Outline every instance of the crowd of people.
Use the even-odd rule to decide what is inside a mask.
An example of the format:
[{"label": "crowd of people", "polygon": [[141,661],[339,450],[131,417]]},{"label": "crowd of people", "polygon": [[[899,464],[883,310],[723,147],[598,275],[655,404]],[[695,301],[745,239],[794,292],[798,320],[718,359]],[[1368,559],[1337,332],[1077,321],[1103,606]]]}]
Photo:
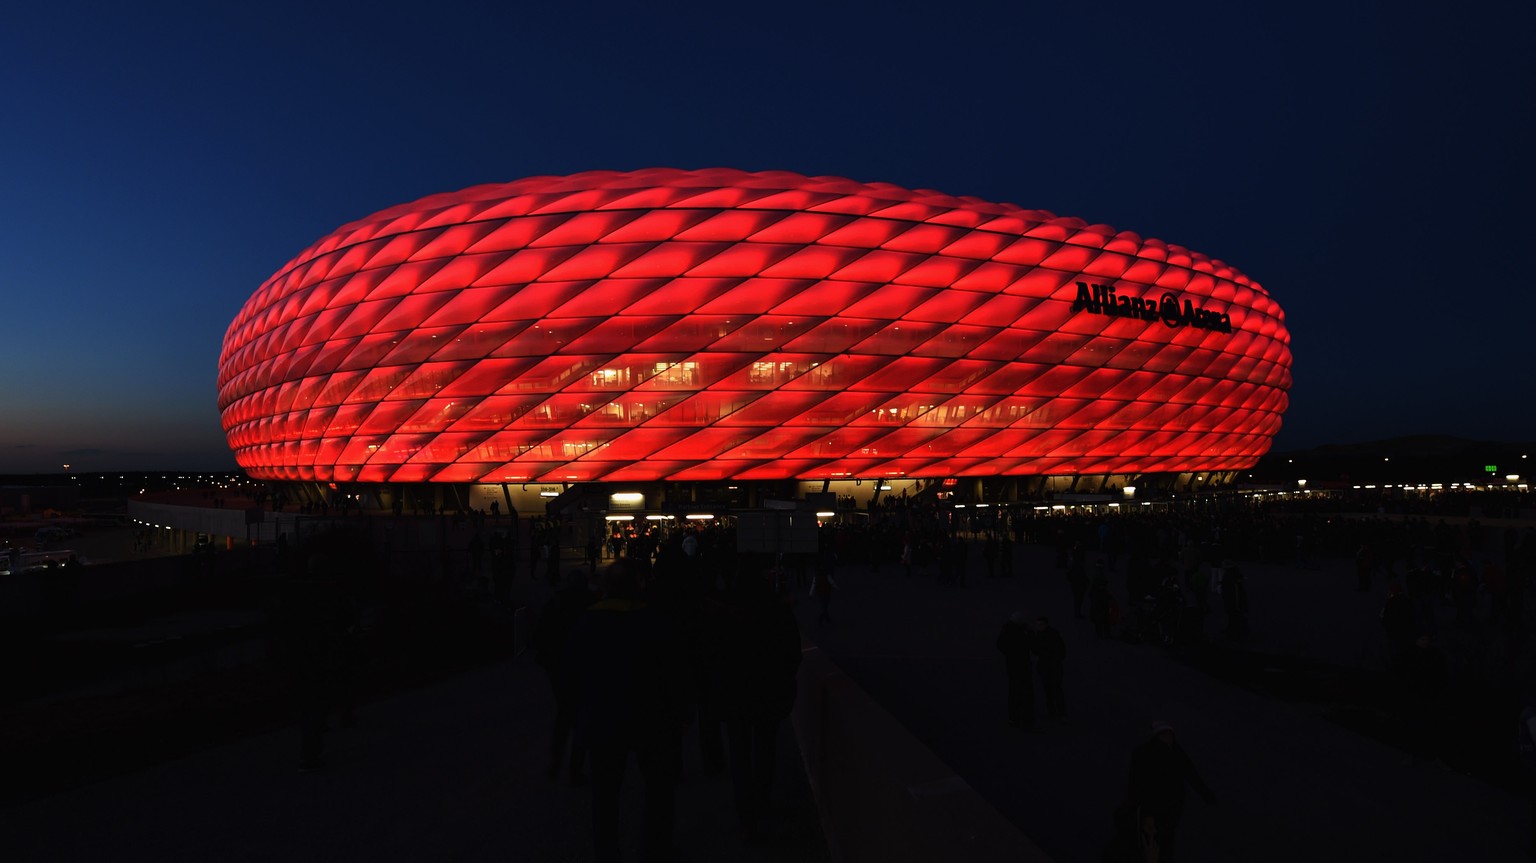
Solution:
[{"label": "crowd of people", "polygon": [[679,532],[658,543],[656,557],[617,557],[594,576],[584,569],[573,569],[542,615],[530,645],[551,686],[557,704],[550,739],[547,775],[552,781],[564,773],[571,784],[587,784],[589,763],[596,860],[620,859],[620,792],[627,765],[633,760],[644,787],[642,851],[647,859],[668,860],[673,846],[674,799],[686,729],[694,725],[706,774],[730,773],[738,834],[744,842],[760,841],[763,818],[770,808],[780,728],[792,709],[801,654],[798,626],[773,571],[726,572],[701,552],[698,532]]},{"label": "crowd of people", "polygon": [[[884,508],[865,521],[822,528],[819,553],[774,561],[736,554],[733,529],[725,522],[590,536],[583,566],[560,571],[562,529],[555,520],[535,520],[528,531],[531,576],[560,582],[539,616],[529,648],[546,674],[554,702],[546,767],[549,780],[592,786],[594,846],[601,860],[618,859],[620,790],[627,764],[635,763],[645,790],[643,846],[660,859],[672,849],[673,802],[686,729],[693,727],[705,772],[729,773],[740,836],[756,842],[774,785],[775,743],[793,704],[800,643],[789,592],[802,591],[820,604],[819,625],[828,626],[840,572],[864,567],[877,579],[926,579],[960,591],[979,578],[1013,578],[1020,544],[1050,547],[1074,619],[1084,618],[1098,637],[1177,648],[1241,642],[1250,635],[1247,562],[1313,568],[1324,558],[1354,558],[1355,579],[1339,588],[1384,593],[1379,623],[1402,699],[1399,705],[1426,757],[1433,757],[1446,733],[1447,700],[1458,678],[1474,677],[1515,697],[1532,679],[1525,591],[1536,575],[1536,535],[1530,527],[1487,529],[1475,518],[1453,521],[1418,516],[1348,515],[1256,507],[1081,514],[1021,509],[965,514],[917,503]],[[1211,796],[1167,721],[1135,752],[1110,854],[1174,857],[1186,786]],[[1015,612],[995,638],[1006,672],[1007,722],[1027,730],[1066,719],[1067,642],[1044,615]],[[333,627],[347,615],[320,600],[316,618]],[[294,682],[301,699],[326,688],[298,674]],[[304,761],[319,760],[316,737],[306,730]],[[328,695],[306,714],[336,706]]]}]

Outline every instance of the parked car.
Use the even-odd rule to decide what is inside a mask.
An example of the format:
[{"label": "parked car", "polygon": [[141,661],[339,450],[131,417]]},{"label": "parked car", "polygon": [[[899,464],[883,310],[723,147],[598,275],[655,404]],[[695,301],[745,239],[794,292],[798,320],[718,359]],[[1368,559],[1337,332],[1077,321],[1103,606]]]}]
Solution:
[{"label": "parked car", "polygon": [[75,534],[72,530],[60,527],[44,527],[37,530],[34,540],[38,548],[47,549],[54,543],[67,539]]}]

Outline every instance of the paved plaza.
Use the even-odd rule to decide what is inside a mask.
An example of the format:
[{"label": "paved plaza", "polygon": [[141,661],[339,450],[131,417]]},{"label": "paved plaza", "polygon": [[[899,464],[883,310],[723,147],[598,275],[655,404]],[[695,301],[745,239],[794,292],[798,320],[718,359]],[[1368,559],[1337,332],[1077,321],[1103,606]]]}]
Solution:
[{"label": "paved plaza", "polygon": [[[1070,590],[1050,548],[1020,548],[1015,578],[986,579],[975,564],[963,588],[938,584],[933,577],[902,578],[897,569],[842,568],[830,626],[817,626],[815,604],[802,598],[799,614],[804,630],[853,678],[1026,834],[1062,863],[1096,862],[1112,834],[1111,813],[1125,790],[1131,750],[1148,737],[1151,720],[1167,719],[1219,800],[1209,808],[1192,791],[1180,829],[1181,859],[1192,861],[1493,861],[1523,859],[1529,822],[1527,806],[1517,795],[1433,761],[1414,761],[1402,750],[1329,721],[1321,705],[1283,700],[1212,676],[1172,657],[1163,647],[1097,639],[1090,621],[1073,619]],[[1252,633],[1241,649],[1314,659],[1366,672],[1386,669],[1386,648],[1377,616],[1386,591],[1355,592],[1353,561],[1334,560],[1315,570],[1244,563],[1252,602]],[[1030,616],[1047,615],[1068,641],[1066,677],[1067,722],[1044,721],[1036,734],[1006,725],[1005,670],[994,642],[1003,620],[1016,608]],[[1509,757],[1514,758],[1514,714],[1507,724]],[[1123,602],[1122,578],[1111,574],[1111,584]],[[1207,629],[1221,626],[1217,610]]]},{"label": "paved plaza", "polygon": [[[0,858],[9,861],[205,861],[267,863],[274,861],[356,861],[419,863],[427,861],[569,863],[591,860],[589,788],[548,781],[544,775],[552,701],[542,671],[525,655],[361,707],[356,726],[332,730],[325,770],[298,774],[298,731],[290,728],[223,745],[149,768],[67,791],[0,812]],[[748,863],[821,863],[826,860],[819,824],[788,723],[782,731],[775,816],[764,826],[771,833],[764,845],[744,845],[737,839],[729,778],[702,776],[694,739],[684,751],[684,779],[678,790],[678,846],[687,861],[727,860]],[[638,859],[640,781],[632,765],[626,784],[628,859]]]},{"label": "paved plaza", "polygon": [[[1168,719],[1219,799],[1211,808],[1192,796],[1181,831],[1182,859],[1192,861],[1391,860],[1520,860],[1528,827],[1526,805],[1515,793],[1437,762],[1410,759],[1403,750],[1330,720],[1323,704],[1290,699],[1201,670],[1160,647],[1096,638],[1089,622],[1072,618],[1069,590],[1049,548],[1018,547],[1014,578],[985,579],[974,567],[963,588],[860,566],[841,566],[831,625],[817,625],[815,603],[797,591],[797,609],[804,634],[1017,827],[1060,862],[1097,861],[1112,832],[1110,814],[1124,789],[1129,756],[1154,719]],[[293,728],[264,733],[0,811],[0,855],[8,860],[589,861],[589,790],[546,781],[543,772],[551,700],[542,674],[526,654],[366,704],[356,726],[333,731],[331,761],[321,773],[296,773],[298,734]],[[1386,660],[1376,615],[1385,592],[1356,593],[1350,561],[1326,561],[1316,571],[1247,563],[1254,631],[1241,650],[1306,658],[1369,673],[1383,670]],[[823,861],[828,854],[789,726],[781,737],[778,808],[768,844],[747,847],[736,839],[728,780],[703,776],[694,739],[686,741],[677,840],[684,860]],[[1003,666],[993,642],[1004,618],[1013,610],[1048,615],[1067,640],[1067,720],[1030,733],[1006,725]],[[630,840],[638,838],[639,780],[631,770],[628,805]]]}]

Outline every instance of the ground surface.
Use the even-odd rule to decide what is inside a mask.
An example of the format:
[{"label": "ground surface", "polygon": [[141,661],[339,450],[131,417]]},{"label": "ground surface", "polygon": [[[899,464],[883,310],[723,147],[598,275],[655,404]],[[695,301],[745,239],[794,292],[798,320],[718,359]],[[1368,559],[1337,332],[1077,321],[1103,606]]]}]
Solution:
[{"label": "ground surface", "polygon": [[[1227,656],[1285,655],[1372,679],[1387,666],[1377,614],[1386,592],[1356,593],[1351,561],[1327,561],[1317,570],[1247,564],[1252,604],[1252,636],[1215,660],[1188,662],[1158,646],[1097,639],[1089,622],[1072,618],[1070,593],[1049,549],[1024,547],[1013,579],[969,577],[965,588],[940,585],[930,578],[903,579],[892,566],[880,572],[844,567],[829,626],[818,626],[812,601],[799,602],[803,628],[840,666],[1024,832],[1063,863],[1097,861],[1111,835],[1111,812],[1124,792],[1130,751],[1147,737],[1150,720],[1167,719],[1178,725],[1179,739],[1219,798],[1210,808],[1192,793],[1180,831],[1185,861],[1389,860],[1393,861],[1522,860],[1529,831],[1527,807],[1514,791],[1432,760],[1417,760],[1377,736],[1383,722],[1376,716],[1365,733],[1340,723],[1334,699],[1288,700],[1287,684],[1266,681],[1263,664],[1226,675],[1201,670]],[[1002,621],[1017,608],[1031,617],[1046,613],[1067,639],[1067,719],[1033,734],[1007,726],[1003,663],[993,644]],[[1512,760],[1516,714],[1501,722],[1494,748]],[[1268,673],[1283,676],[1303,663],[1276,659]],[[1446,640],[1466,638],[1447,627]]]},{"label": "ground surface", "polygon": [[[1349,561],[1325,561],[1318,570],[1248,564],[1253,633],[1245,642],[1201,653],[1097,639],[1087,622],[1072,619],[1068,590],[1049,549],[1020,547],[1015,579],[968,578],[966,588],[938,585],[931,579],[844,565],[830,626],[817,626],[814,604],[798,594],[802,631],[1016,825],[1061,862],[1096,861],[1110,835],[1110,813],[1123,791],[1129,755],[1155,717],[1170,720],[1220,800],[1213,808],[1192,797],[1181,832],[1186,861],[1369,860],[1521,860],[1528,828],[1526,805],[1488,763],[1488,754],[1512,749],[1514,717],[1495,723],[1483,747],[1450,747],[1445,762],[1408,757],[1370,693],[1387,665],[1376,616],[1385,593],[1356,593]],[[357,726],[334,733],[331,763],[323,773],[297,774],[297,733],[277,712],[236,737],[214,735],[185,753],[0,809],[0,856],[7,860],[486,860],[577,861],[590,859],[587,790],[548,783],[543,776],[545,736],[551,705],[543,676],[525,655],[395,689],[364,705]],[[786,725],[777,841],[763,847],[744,847],[734,838],[728,782],[702,776],[692,739],[685,750],[685,782],[679,793],[679,845],[690,860],[823,860],[816,818]],[[1068,641],[1068,719],[1031,734],[1006,726],[1001,660],[993,644],[1001,620],[1015,610],[1050,616]],[[1452,662],[1475,662],[1495,641],[1446,626],[1444,636]],[[62,719],[78,720],[84,692],[50,702]],[[637,778],[632,775],[629,813],[638,813]],[[274,692],[257,693],[259,709],[271,709]],[[522,597],[534,609],[543,599],[537,588]],[[183,626],[225,624],[195,616]]]}]

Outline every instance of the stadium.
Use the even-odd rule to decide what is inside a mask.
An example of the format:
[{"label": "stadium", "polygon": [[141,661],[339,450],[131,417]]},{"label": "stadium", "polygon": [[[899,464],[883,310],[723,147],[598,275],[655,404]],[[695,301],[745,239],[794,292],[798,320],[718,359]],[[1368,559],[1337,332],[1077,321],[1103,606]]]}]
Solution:
[{"label": "stadium", "polygon": [[256,290],[228,327],[218,366],[218,403],[229,444],[245,473],[303,499],[347,492],[382,508],[503,505],[515,511],[586,500],[605,510],[619,493],[645,510],[713,503],[743,506],[820,491],[868,507],[883,493],[980,502],[1147,495],[1228,483],[1269,449],[1287,404],[1291,359],[1283,312],[1265,289],[1230,265],[1176,245],[1042,211],[935,192],[782,172],[653,169],[531,178],[426,197],[346,224],[299,253]]}]

